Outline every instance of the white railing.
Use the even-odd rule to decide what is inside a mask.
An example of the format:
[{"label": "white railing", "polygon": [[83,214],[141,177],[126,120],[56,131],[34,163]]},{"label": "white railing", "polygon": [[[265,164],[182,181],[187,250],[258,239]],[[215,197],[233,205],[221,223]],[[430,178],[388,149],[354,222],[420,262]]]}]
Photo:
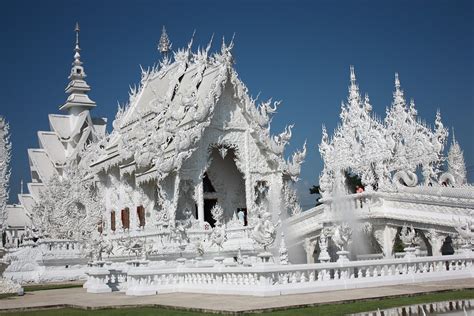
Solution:
[{"label": "white railing", "polygon": [[45,257],[51,257],[55,259],[72,258],[77,258],[81,257],[81,246],[79,242],[74,240],[52,239],[47,239],[45,240],[40,240],[38,243],[39,248],[41,249]]},{"label": "white railing", "polygon": [[[210,267],[187,267],[183,265],[170,269],[143,267],[130,268],[126,277],[127,283],[126,295],[153,295],[158,293],[183,292],[228,294],[265,296],[317,292],[332,290],[381,286],[450,279],[470,278],[474,277],[474,253],[465,253],[456,255],[446,256],[373,260],[291,265],[264,264],[248,267],[241,266],[233,267],[218,266]],[[110,277],[104,278],[104,282],[109,282]]]}]

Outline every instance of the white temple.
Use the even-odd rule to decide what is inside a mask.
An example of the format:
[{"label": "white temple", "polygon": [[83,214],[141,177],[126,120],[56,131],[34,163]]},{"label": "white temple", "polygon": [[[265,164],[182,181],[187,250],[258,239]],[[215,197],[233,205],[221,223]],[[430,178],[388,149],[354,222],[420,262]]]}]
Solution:
[{"label": "white temple", "polygon": [[[87,95],[89,89],[80,57],[79,30],[77,25],[74,61],[66,91],[70,95],[61,109],[66,115],[49,115],[51,131],[38,133],[40,148],[28,150],[32,180],[28,185],[29,194],[20,194],[20,201],[28,216],[23,242],[11,243],[6,257],[10,264],[3,275],[24,283],[88,279],[84,286],[88,292],[96,293],[120,290],[129,295],[149,295],[172,292],[196,292],[259,295],[278,295],[413,282],[415,273],[420,281],[474,277],[474,188],[468,184],[462,151],[454,136],[448,156],[443,155],[448,135],[438,111],[433,128],[418,120],[414,102],[407,104],[397,74],[395,78],[394,100],[383,121],[374,116],[368,96],[362,98],[351,66],[349,96],[341,110],[341,123],[330,139],[324,126],[320,152],[325,165],[319,180],[320,205],[302,212],[294,187],[306,154],[306,145],[285,160],[285,148],[291,138],[293,124],[277,135],[270,134],[271,118],[279,103],[270,100],[257,105],[233,67],[233,40],[228,44],[223,40],[219,52],[211,53],[212,38],[205,48],[192,52],[193,38],[184,49],[171,52],[171,44],[164,28],[158,47],[163,56],[158,65],[142,71],[140,86],[131,89],[128,103],[118,108],[111,134],[105,132],[106,119],[92,119],[90,112],[96,105]],[[359,181],[356,189],[350,181]]]}]

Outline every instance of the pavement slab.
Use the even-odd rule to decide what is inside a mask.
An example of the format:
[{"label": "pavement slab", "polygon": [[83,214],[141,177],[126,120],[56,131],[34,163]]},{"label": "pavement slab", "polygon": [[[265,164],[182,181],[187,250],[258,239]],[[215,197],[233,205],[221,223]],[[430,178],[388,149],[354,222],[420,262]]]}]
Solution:
[{"label": "pavement slab", "polygon": [[281,296],[262,297],[229,295],[220,295],[218,300],[215,295],[192,293],[182,293],[162,294],[151,296],[127,296],[123,293],[118,292],[99,294],[89,294],[82,288],[73,288],[35,291],[27,293],[23,296],[8,297],[0,300],[0,312],[47,308],[70,307],[85,309],[93,309],[131,307],[142,307],[149,306],[199,311],[206,312],[235,314],[246,312],[267,311],[334,303],[402,296],[409,296],[424,293],[468,289],[474,289],[474,278],[462,280],[454,280],[397,285],[373,288],[367,288]]}]

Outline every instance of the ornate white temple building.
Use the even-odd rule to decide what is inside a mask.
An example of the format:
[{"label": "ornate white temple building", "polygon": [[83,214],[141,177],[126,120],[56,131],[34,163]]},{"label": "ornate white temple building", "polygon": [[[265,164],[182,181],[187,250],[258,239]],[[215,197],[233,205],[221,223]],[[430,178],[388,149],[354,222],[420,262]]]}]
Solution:
[{"label": "ornate white temple building", "polygon": [[[368,96],[361,97],[353,68],[350,74],[349,98],[341,108],[341,123],[330,139],[325,127],[319,149],[325,165],[319,180],[320,205],[302,212],[294,187],[306,154],[306,144],[286,160],[285,148],[291,138],[293,124],[277,135],[270,134],[271,118],[279,103],[270,100],[257,105],[233,67],[232,43],[222,42],[219,52],[211,53],[211,40],[205,48],[192,52],[193,40],[183,49],[171,53],[169,40],[164,28],[158,47],[163,56],[158,65],[142,71],[140,85],[131,89],[129,102],[117,110],[111,134],[106,134],[106,119],[92,118],[90,112],[96,105],[86,94],[90,91],[80,57],[78,25],[74,59],[66,92],[70,96],[61,108],[66,114],[49,116],[51,131],[38,133],[40,148],[28,150],[32,180],[28,185],[29,194],[20,194],[20,201],[31,221],[20,248],[11,248],[8,257],[11,262],[5,273],[7,277],[26,282],[56,281],[83,278],[87,269],[89,278],[85,285],[89,292],[105,292],[120,289],[130,295],[146,295],[172,291],[198,291],[235,294],[273,295],[325,290],[328,281],[349,288],[342,280],[355,279],[354,288],[363,277],[390,276],[386,283],[412,280],[411,271],[440,273],[440,279],[447,276],[442,255],[462,257],[446,257],[460,267],[455,277],[473,276],[471,248],[474,236],[474,189],[467,181],[462,151],[454,138],[448,155],[444,155],[448,133],[437,112],[434,129],[419,121],[413,100],[407,105],[397,74],[395,78],[394,100],[383,121],[374,116]],[[379,260],[376,268],[368,259]],[[288,263],[310,263],[290,267]],[[357,188],[351,185],[350,179],[357,181]],[[381,284],[379,279],[365,284]]]}]

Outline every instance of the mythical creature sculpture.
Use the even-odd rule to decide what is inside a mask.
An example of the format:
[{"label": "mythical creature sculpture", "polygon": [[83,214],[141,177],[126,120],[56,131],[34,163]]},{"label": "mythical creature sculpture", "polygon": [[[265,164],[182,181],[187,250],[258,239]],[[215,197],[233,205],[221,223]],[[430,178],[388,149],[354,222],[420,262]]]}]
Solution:
[{"label": "mythical creature sculpture", "polygon": [[400,239],[406,247],[411,247],[417,244],[417,238],[415,229],[411,225],[410,229],[405,223],[400,231]]},{"label": "mythical creature sculpture", "polygon": [[453,186],[457,185],[455,178],[451,173],[447,172],[441,174],[438,181],[439,185],[444,186]]},{"label": "mythical creature sculpture", "polygon": [[474,244],[474,223],[472,222],[467,222],[469,221],[464,222],[458,221],[458,224],[454,227],[457,232],[461,240],[465,245]]},{"label": "mythical creature sculpture", "polygon": [[280,260],[280,264],[285,265],[289,264],[289,259],[288,250],[286,246],[285,239],[283,231],[281,234],[281,238],[279,250]]},{"label": "mythical creature sculpture", "polygon": [[177,220],[176,223],[175,227],[172,228],[172,235],[173,239],[175,239],[177,243],[181,244],[185,244],[190,242],[189,235],[188,237],[187,230],[192,227],[192,218],[193,216],[191,211],[187,208],[184,210],[185,219],[181,220]]},{"label": "mythical creature sculpture", "polygon": [[333,233],[332,238],[333,241],[339,249],[345,251],[351,239],[352,235],[352,230],[348,224],[347,223],[343,223],[341,224],[336,226]]},{"label": "mythical creature sculpture", "polygon": [[398,186],[405,186],[412,187],[416,186],[418,182],[418,178],[416,174],[410,171],[399,171],[394,174],[393,179],[392,181]]},{"label": "mythical creature sculpture", "polygon": [[328,240],[327,238],[329,234],[328,229],[323,229],[321,232],[319,240],[319,243],[320,253],[318,258],[320,262],[326,262],[330,261],[330,256],[328,252]]},{"label": "mythical creature sculpture", "polygon": [[263,206],[258,206],[258,212],[259,216],[256,220],[256,224],[252,232],[252,237],[257,243],[263,247],[266,252],[268,247],[272,245],[275,240],[276,236],[276,229],[278,225],[273,224],[271,220],[272,216],[270,212],[264,210]]},{"label": "mythical creature sculpture", "polygon": [[226,229],[222,221],[223,219],[224,210],[222,208],[219,204],[217,204],[211,209],[211,213],[215,221],[215,225],[210,235],[211,245],[215,245],[218,247],[219,251],[223,248],[223,243],[228,240],[227,239]]}]

